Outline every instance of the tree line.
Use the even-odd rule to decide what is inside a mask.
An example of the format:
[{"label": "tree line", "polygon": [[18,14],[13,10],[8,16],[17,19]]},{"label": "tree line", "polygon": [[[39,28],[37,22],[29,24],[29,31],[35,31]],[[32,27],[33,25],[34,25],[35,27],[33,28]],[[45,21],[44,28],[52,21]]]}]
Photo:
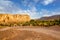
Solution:
[{"label": "tree line", "polygon": [[56,20],[52,20],[54,21],[50,20],[30,20],[29,22],[25,22],[19,23],[21,22],[13,23],[3,23],[5,22],[1,23],[0,22],[0,26],[47,26],[45,27],[49,26],[60,25],[60,19]]}]

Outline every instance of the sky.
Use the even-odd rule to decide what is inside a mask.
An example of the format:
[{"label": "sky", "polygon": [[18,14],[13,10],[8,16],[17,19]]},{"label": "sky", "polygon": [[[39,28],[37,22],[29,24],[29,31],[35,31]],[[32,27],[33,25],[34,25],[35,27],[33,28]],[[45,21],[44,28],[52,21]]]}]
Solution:
[{"label": "sky", "polygon": [[13,14],[26,14],[30,15],[31,19],[42,18],[40,17],[49,16],[56,15],[60,15],[60,0],[0,0],[0,13],[4,14],[2,13],[6,13],[10,14],[8,13]]}]

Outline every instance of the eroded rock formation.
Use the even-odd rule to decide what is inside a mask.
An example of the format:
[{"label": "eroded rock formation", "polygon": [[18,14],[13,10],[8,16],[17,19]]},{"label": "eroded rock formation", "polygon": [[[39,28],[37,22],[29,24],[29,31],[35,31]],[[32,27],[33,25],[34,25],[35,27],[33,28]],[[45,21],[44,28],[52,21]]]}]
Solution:
[{"label": "eroded rock formation", "polygon": [[30,21],[30,16],[26,14],[0,14],[0,24],[2,22],[6,23],[7,22],[25,22]]}]

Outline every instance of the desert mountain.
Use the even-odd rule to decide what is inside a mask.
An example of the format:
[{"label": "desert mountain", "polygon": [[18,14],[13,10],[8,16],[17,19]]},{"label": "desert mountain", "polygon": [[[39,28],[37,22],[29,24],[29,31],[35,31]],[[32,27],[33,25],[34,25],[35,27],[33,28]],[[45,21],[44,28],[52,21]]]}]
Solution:
[{"label": "desert mountain", "polygon": [[44,17],[43,17],[37,20],[53,20],[60,19],[60,15],[52,15],[54,16]]}]

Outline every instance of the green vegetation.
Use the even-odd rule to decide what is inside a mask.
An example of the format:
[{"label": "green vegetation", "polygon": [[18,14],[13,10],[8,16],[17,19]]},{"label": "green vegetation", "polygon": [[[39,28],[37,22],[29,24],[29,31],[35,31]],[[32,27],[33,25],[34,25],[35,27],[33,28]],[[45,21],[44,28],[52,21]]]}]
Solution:
[{"label": "green vegetation", "polygon": [[3,23],[5,22],[1,23],[0,22],[0,26],[11,26],[9,27],[14,26],[46,26],[47,27],[56,25],[60,25],[60,19],[58,20],[50,20],[46,21],[45,19],[45,21],[41,20],[31,20],[28,22],[27,22],[19,23],[21,22],[17,23]]}]

